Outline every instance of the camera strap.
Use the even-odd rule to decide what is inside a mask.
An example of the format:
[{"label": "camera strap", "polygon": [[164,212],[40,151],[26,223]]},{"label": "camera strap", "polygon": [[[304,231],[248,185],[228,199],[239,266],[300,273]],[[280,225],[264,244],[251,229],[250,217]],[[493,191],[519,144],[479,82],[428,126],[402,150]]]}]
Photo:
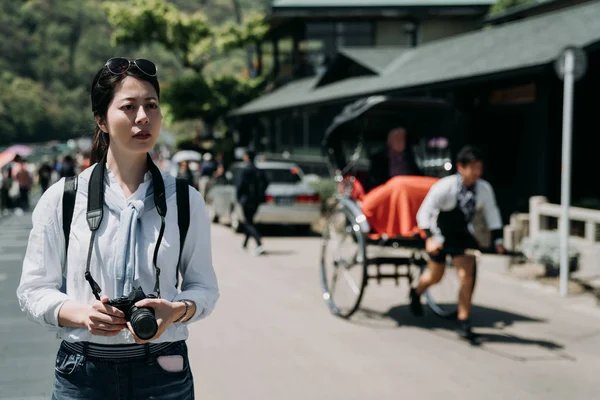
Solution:
[{"label": "camera strap", "polygon": [[[103,219],[104,199],[104,180],[106,165],[106,155],[94,168],[91,174],[88,187],[87,223],[92,233],[89,246],[86,266],[85,277],[89,284],[96,299],[100,301],[101,288],[93,278],[90,271],[91,257],[96,233]],[[160,170],[153,162],[149,154],[147,154],[147,161],[149,169],[151,173],[154,192],[154,202],[158,213],[161,218],[161,226],[153,257],[153,264],[155,271],[155,283],[154,292],[156,292],[158,298],[160,298],[160,269],[157,265],[157,260],[158,252],[164,234],[165,226],[165,219],[167,211],[165,187]]]}]

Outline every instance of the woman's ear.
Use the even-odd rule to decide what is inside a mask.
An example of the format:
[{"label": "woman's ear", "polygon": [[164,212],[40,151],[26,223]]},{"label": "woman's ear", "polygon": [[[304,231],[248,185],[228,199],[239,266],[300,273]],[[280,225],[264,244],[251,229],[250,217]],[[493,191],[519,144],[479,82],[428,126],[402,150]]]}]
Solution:
[{"label": "woman's ear", "polygon": [[108,133],[108,130],[105,123],[104,118],[103,118],[99,116],[95,116],[95,120],[97,125],[103,132]]}]

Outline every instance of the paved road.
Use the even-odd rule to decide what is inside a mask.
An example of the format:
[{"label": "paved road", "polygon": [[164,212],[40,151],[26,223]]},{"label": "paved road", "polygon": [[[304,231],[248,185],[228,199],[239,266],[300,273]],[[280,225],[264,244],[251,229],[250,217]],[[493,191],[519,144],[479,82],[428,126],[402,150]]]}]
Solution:
[{"label": "paved road", "polygon": [[597,372],[600,367],[600,313],[590,299],[561,299],[557,295],[535,287],[528,288],[486,268],[493,268],[493,262],[483,263],[477,289],[474,320],[486,343],[476,349],[456,339],[451,326],[428,314],[424,319],[413,319],[407,307],[407,287],[404,281],[398,289],[390,282],[368,287],[363,306],[367,310],[348,322],[330,315],[321,298],[318,280],[318,238],[266,238],[265,245],[272,255],[260,258],[252,257],[239,248],[241,237],[236,237],[225,227],[213,226],[214,258],[220,281],[222,297],[214,314],[205,321],[194,325],[190,345],[199,397],[211,399],[338,399],[342,400],[359,399],[588,399],[597,398]]},{"label": "paved road", "polygon": [[[414,319],[407,310],[405,282],[398,288],[389,283],[368,287],[363,311],[349,321],[331,316],[320,297],[317,263],[319,240],[313,237],[267,237],[265,243],[270,255],[254,258],[240,248],[241,237],[225,227],[213,225],[214,259],[220,283],[222,296],[215,313],[206,320],[192,326],[189,348],[198,398],[216,400],[287,399],[389,399],[408,398],[433,399],[597,399],[597,372],[600,367],[600,312],[588,298],[561,299],[553,292],[516,282],[494,271],[493,262],[484,262],[477,289],[474,320],[485,342],[476,348],[456,339],[450,325],[428,314],[422,319]],[[29,227],[28,215],[0,220],[0,295],[3,323],[0,328],[0,398],[9,400],[50,398],[54,357],[58,343],[51,334],[40,329],[21,314],[14,295]]]},{"label": "paved road", "polygon": [[21,265],[31,225],[30,216],[26,215],[19,217],[14,216],[0,217],[0,316],[0,380],[0,399],[7,400],[26,400],[49,399],[51,394],[54,362],[58,343],[54,334],[45,330],[29,320],[20,310],[15,292],[19,282]]}]

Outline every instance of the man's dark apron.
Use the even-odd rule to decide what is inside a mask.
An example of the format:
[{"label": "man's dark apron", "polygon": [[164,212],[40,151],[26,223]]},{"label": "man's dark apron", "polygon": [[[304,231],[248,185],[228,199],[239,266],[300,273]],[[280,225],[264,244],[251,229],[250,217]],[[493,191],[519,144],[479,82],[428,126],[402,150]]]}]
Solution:
[{"label": "man's dark apron", "polygon": [[437,218],[437,226],[445,240],[443,251],[449,253],[455,253],[462,254],[465,249],[478,249],[479,247],[477,240],[472,234],[467,226],[472,222],[475,212],[475,206],[476,200],[475,193],[473,190],[470,197],[466,197],[467,191],[459,180],[460,185],[456,207],[449,211],[440,211]]}]

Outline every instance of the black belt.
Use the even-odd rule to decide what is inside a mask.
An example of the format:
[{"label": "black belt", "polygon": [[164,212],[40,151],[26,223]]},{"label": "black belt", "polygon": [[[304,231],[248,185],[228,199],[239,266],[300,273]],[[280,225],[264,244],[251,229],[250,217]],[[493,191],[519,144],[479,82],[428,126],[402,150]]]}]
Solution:
[{"label": "black belt", "polygon": [[87,342],[71,342],[63,341],[61,346],[72,352],[96,358],[119,359],[128,359],[132,358],[145,357],[151,354],[159,352],[166,349],[176,342],[155,343],[123,345],[104,345]]}]

